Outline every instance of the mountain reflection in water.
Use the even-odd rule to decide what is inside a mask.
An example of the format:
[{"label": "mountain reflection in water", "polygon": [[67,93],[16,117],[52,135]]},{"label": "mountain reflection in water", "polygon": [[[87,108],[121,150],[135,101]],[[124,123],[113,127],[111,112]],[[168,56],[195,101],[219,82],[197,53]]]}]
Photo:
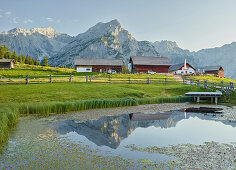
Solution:
[{"label": "mountain reflection in water", "polygon": [[[188,119],[192,116],[197,117],[203,120],[210,120],[219,121],[214,119],[220,115],[211,115],[192,113],[187,113],[183,111],[178,110],[176,111],[172,111],[164,113],[148,114],[141,113],[137,113],[125,114],[117,116],[108,116],[102,117],[96,120],[88,120],[84,122],[79,122],[75,120],[71,120],[61,121],[53,123],[53,129],[57,131],[58,133],[63,135],[71,132],[75,132],[86,137],[86,138],[94,143],[98,146],[102,146],[104,145],[109,147],[115,149],[120,145],[121,141],[128,137],[137,127],[146,128],[152,126],[158,128],[166,128],[175,127],[179,121],[184,119]],[[228,121],[221,121],[225,124],[229,124],[235,128],[235,124]]]}]

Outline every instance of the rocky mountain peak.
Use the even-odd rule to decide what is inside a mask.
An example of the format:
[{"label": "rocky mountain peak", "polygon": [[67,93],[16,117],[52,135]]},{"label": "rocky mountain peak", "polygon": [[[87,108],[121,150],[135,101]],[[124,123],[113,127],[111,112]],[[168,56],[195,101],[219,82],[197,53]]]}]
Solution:
[{"label": "rocky mountain peak", "polygon": [[17,35],[22,34],[26,36],[27,35],[31,35],[37,33],[45,36],[49,38],[54,38],[58,36],[59,35],[60,35],[62,34],[56,31],[51,27],[45,28],[33,28],[29,30],[17,27],[9,31],[2,32],[2,34],[9,34],[17,36]]},{"label": "rocky mountain peak", "polygon": [[60,33],[56,31],[51,27],[47,27],[49,28],[34,28],[30,30],[31,34],[36,33],[42,34],[43,35],[49,38],[53,38],[59,35],[60,35]]}]

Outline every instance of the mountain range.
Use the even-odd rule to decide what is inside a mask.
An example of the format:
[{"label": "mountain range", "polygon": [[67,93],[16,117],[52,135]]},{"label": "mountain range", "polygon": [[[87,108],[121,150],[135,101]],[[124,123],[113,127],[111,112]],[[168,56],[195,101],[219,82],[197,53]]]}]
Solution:
[{"label": "mountain range", "polygon": [[127,64],[130,56],[162,56],[170,58],[173,64],[182,63],[185,59],[195,67],[200,67],[210,65],[222,65],[224,69],[224,76],[236,79],[236,43],[227,44],[221,47],[200,50],[196,52],[190,52],[189,50],[185,50],[179,47],[176,42],[166,40],[153,42],[136,40],[128,31],[122,28],[118,20],[113,20],[106,23],[101,22],[92,27],[85,32],[73,37],[69,35],[55,31],[52,27],[44,28],[35,28],[28,30],[20,28],[16,28],[6,32],[2,32],[0,35],[0,44],[9,46],[12,51],[16,51],[16,53],[24,55],[28,54],[35,57],[40,60],[45,56],[48,56],[50,65],[55,66],[73,65],[74,59],[75,57],[86,58],[122,58]]}]

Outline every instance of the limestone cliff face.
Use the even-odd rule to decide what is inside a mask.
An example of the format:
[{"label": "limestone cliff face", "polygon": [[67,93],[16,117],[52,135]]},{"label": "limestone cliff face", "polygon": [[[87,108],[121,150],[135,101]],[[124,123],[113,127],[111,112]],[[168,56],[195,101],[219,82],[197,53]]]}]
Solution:
[{"label": "limestone cliff face", "polygon": [[126,30],[122,28],[118,20],[113,20],[107,23],[99,23],[89,29],[85,32],[77,35],[76,37],[72,37],[66,34],[59,33],[50,27],[46,28],[35,28],[28,30],[20,28],[16,28],[7,32],[0,33],[0,44],[9,46],[11,50],[24,55],[28,54],[35,57],[40,60],[45,56],[49,57],[49,62],[52,66],[57,65],[55,66],[73,65],[75,57],[84,58],[110,58],[123,59],[127,64],[130,56],[160,56],[168,57],[172,62],[174,64],[182,63],[185,59],[195,67],[200,67],[210,65],[222,65],[224,69],[224,76],[236,79],[236,43],[227,44],[218,48],[205,49],[195,52],[191,52],[188,50],[181,49],[176,42],[168,41],[157,41],[153,43],[146,41],[138,41]]}]

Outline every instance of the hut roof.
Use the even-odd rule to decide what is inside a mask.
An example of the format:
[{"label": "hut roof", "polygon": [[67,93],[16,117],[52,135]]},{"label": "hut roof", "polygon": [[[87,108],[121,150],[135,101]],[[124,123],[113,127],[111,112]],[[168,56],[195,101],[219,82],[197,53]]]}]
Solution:
[{"label": "hut roof", "polygon": [[0,59],[0,62],[3,63],[9,63],[15,60],[13,59]]},{"label": "hut roof", "polygon": [[[179,63],[181,64],[177,64],[170,66],[169,71],[175,71],[182,67],[184,67],[184,63]],[[193,66],[188,63],[187,64],[191,66],[189,67],[191,67],[195,70],[196,70]]]},{"label": "hut roof", "polygon": [[93,58],[75,58],[75,62],[74,65],[85,65],[89,66],[96,65],[100,65],[115,66],[123,66],[123,61],[120,59],[109,59]]},{"label": "hut roof", "polygon": [[213,71],[223,69],[222,66],[218,65],[214,66],[206,66],[202,68],[206,71]]},{"label": "hut roof", "polygon": [[170,58],[164,57],[157,57],[141,56],[131,56],[130,59],[130,63],[132,59],[132,61],[134,65],[172,65],[169,59]]}]

